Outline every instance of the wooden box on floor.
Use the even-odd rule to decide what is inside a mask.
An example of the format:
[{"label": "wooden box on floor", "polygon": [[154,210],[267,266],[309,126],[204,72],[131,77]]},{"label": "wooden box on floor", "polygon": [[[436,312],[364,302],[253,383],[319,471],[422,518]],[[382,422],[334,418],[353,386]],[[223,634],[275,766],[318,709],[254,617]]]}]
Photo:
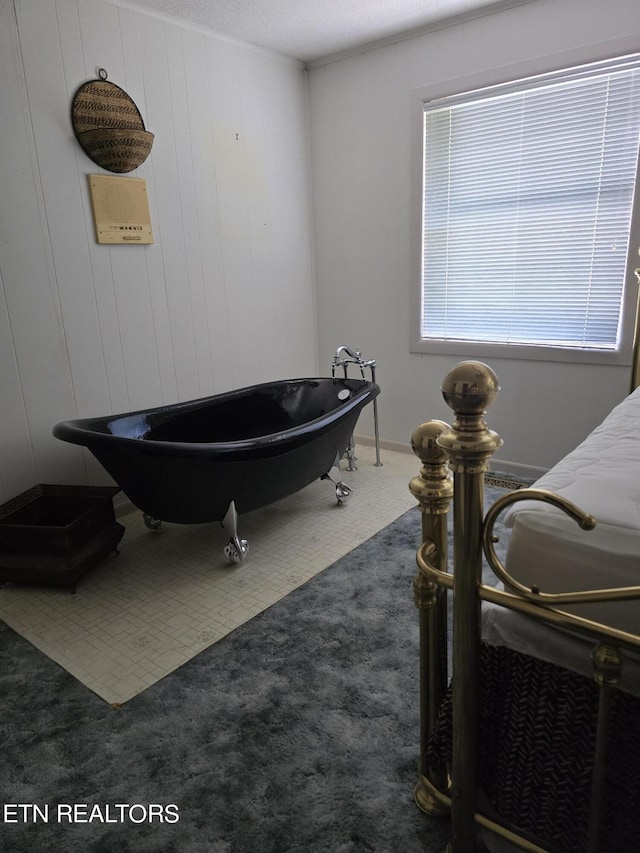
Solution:
[{"label": "wooden box on floor", "polygon": [[109,553],[115,550],[124,533],[124,527],[116,522],[112,497],[119,491],[117,487],[64,486],[39,484],[0,506],[0,582],[36,583],[73,588],[79,579]]}]

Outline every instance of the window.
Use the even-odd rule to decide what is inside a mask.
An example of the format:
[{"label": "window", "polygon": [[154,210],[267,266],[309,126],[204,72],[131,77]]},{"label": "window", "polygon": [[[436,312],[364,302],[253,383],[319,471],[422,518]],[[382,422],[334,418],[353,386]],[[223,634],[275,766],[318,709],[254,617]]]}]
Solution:
[{"label": "window", "polygon": [[[634,258],[640,238],[631,238],[640,128],[640,55],[528,79],[424,104],[424,160],[421,303],[418,351],[443,351],[442,343],[464,354],[466,344],[496,346],[495,355],[545,357],[608,360],[607,354],[630,360],[629,319],[632,287],[624,288],[629,257]],[[628,335],[624,338],[625,305]]]}]

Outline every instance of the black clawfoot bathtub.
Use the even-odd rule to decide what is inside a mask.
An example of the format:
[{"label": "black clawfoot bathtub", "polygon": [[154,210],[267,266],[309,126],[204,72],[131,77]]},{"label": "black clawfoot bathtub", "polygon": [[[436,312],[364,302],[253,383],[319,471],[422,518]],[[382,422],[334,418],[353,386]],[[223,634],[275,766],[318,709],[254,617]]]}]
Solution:
[{"label": "black clawfoot bathtub", "polygon": [[59,439],[87,447],[147,518],[179,523],[199,523],[225,520],[239,549],[242,543],[234,529],[234,516],[254,510],[295,493],[330,471],[347,447],[362,408],[379,394],[378,385],[361,379],[307,378],[265,383],[206,398],[136,412],[57,423],[52,433]]}]

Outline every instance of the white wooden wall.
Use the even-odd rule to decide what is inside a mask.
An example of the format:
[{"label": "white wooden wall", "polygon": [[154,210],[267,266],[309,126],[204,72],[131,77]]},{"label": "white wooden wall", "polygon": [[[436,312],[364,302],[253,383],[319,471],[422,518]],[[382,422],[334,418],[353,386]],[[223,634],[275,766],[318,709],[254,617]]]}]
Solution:
[{"label": "white wooden wall", "polygon": [[[51,429],[58,420],[125,411],[198,397],[270,379],[314,374],[318,371],[309,215],[306,72],[296,62],[102,0],[0,0],[0,489],[1,502],[38,483],[101,483],[109,480],[90,454],[52,438]],[[86,175],[104,172],[87,158],[73,136],[69,109],[75,90],[101,68],[134,99],[155,139],[150,157],[132,176],[146,179],[155,241],[151,246],[104,246],[95,242]]]}]

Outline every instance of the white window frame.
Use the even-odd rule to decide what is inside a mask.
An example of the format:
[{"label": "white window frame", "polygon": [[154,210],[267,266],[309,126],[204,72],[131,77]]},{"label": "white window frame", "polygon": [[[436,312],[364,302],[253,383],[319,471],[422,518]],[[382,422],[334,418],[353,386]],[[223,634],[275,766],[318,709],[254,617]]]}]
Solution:
[{"label": "white window frame", "polygon": [[421,336],[422,286],[423,156],[424,152],[423,115],[425,103],[542,74],[552,74],[563,69],[599,61],[606,61],[627,54],[640,52],[640,45],[629,39],[628,47],[623,41],[615,57],[608,54],[601,56],[590,56],[587,49],[568,52],[555,58],[548,58],[546,67],[535,61],[519,63],[506,69],[498,69],[420,88],[413,91],[412,113],[412,174],[421,178],[412,182],[414,225],[412,229],[412,281],[410,333],[410,351],[416,353],[490,359],[500,358],[619,365],[632,365],[638,297],[638,284],[634,271],[640,264],[640,173],[636,177],[636,189],[633,206],[622,299],[620,332],[617,348],[613,350],[604,350],[532,345],[450,341],[426,339]]}]

